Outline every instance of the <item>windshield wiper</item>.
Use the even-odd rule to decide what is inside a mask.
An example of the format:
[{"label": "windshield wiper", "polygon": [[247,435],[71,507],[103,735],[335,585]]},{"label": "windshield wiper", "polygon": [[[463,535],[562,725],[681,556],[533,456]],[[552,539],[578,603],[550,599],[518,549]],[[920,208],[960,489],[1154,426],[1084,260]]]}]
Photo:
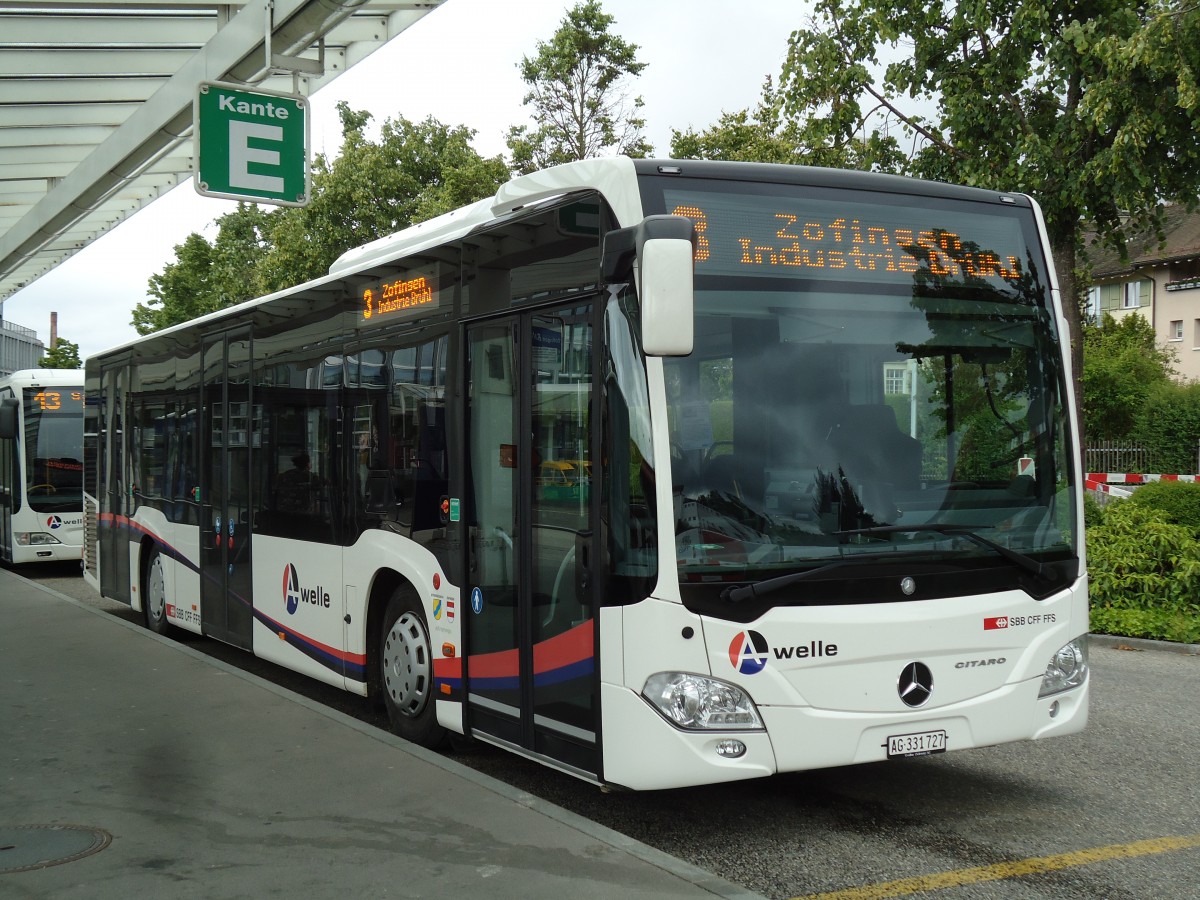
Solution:
[{"label": "windshield wiper", "polygon": [[794,583],[863,560],[862,555],[852,559],[841,559],[810,570],[779,576],[739,587],[728,586],[719,594],[722,600],[732,603],[736,603],[777,591]]},{"label": "windshield wiper", "polygon": [[836,536],[877,535],[911,532],[932,532],[950,536],[961,536],[978,545],[992,550],[1007,560],[1036,576],[1043,578],[1049,577],[1046,566],[1029,556],[1013,550],[976,533],[977,529],[993,527],[926,523],[922,524],[879,526],[835,532]]},{"label": "windshield wiper", "polygon": [[[989,526],[926,524],[880,526],[834,532],[835,536],[878,535],[911,532],[931,532],[951,536],[960,536],[992,551],[1026,571],[1041,578],[1049,578],[1048,566],[1028,556],[975,533],[977,529],[993,527]],[[876,554],[863,554],[848,558],[843,558],[813,569],[772,578],[740,587],[728,586],[719,594],[722,600],[735,603],[772,593],[800,581],[867,560],[885,558]]]}]

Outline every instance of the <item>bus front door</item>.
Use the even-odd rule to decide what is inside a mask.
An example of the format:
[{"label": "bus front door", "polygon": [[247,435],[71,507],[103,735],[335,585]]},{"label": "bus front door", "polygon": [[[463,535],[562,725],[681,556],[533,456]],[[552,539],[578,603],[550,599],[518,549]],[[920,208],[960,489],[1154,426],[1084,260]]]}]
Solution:
[{"label": "bus front door", "polygon": [[253,600],[252,594],[251,539],[250,456],[260,436],[259,422],[251,403],[250,340],[247,329],[243,329],[206,338],[202,349],[203,378],[202,389],[203,426],[201,433],[201,521],[200,525],[201,617],[204,633],[248,650],[252,647]]},{"label": "bus front door", "polygon": [[468,650],[466,665],[468,723],[471,731],[591,775],[599,772],[597,637],[595,626],[595,581],[588,573],[599,516],[591,483],[596,398],[593,388],[593,303],[587,300],[563,307],[488,321],[468,329],[468,372],[466,528],[467,576],[465,613]]}]

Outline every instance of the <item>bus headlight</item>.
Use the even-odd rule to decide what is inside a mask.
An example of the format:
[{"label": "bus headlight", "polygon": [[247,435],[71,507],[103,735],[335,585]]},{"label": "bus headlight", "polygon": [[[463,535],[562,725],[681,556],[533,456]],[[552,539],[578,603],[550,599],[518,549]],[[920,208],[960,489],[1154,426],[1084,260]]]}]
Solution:
[{"label": "bus headlight", "polygon": [[755,706],[748,694],[734,685],[708,677],[689,673],[663,672],[648,677],[642,692],[643,697],[671,724],[685,730],[762,730],[764,726]]},{"label": "bus headlight", "polygon": [[20,546],[38,546],[60,544],[61,542],[51,534],[42,532],[35,532],[31,533],[15,533],[16,544]]},{"label": "bus headlight", "polygon": [[1087,640],[1086,635],[1075,639],[1060,648],[1050,660],[1044,675],[1039,697],[1061,692],[1082,685],[1087,678],[1088,670],[1088,659]]}]

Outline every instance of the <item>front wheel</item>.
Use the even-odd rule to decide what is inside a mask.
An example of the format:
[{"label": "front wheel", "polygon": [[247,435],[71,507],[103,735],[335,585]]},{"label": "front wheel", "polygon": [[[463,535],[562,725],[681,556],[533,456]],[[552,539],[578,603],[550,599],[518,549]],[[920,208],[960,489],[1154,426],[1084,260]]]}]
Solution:
[{"label": "front wheel", "polygon": [[172,627],[166,615],[165,578],[161,554],[155,549],[147,561],[142,589],[142,601],[145,624],[148,629],[160,635],[168,635]]},{"label": "front wheel", "polygon": [[433,749],[441,748],[446,738],[446,730],[437,723],[433,689],[433,658],[428,628],[416,592],[405,586],[393,592],[386,608],[377,658],[380,669],[380,683],[391,729],[395,734],[412,742]]}]

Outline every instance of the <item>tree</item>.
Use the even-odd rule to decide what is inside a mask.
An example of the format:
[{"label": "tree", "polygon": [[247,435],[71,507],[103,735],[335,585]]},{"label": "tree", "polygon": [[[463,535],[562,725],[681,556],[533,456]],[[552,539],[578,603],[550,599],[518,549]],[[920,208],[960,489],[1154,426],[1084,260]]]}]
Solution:
[{"label": "tree", "polygon": [[1169,382],[1173,373],[1174,351],[1158,345],[1154,327],[1143,317],[1135,313],[1116,320],[1108,314],[1099,326],[1084,326],[1084,355],[1086,362],[1083,368],[1081,402],[1087,433],[1096,439],[1117,440],[1128,438],[1134,430],[1140,410],[1155,387]]},{"label": "tree", "polygon": [[671,157],[682,159],[734,160],[897,172],[904,168],[906,161],[894,137],[876,133],[860,136],[850,135],[835,144],[824,141],[819,122],[814,119],[800,120],[783,115],[782,100],[774,87],[772,79],[768,77],[756,111],[724,112],[716,124],[698,133],[689,128],[686,132],[672,131]]},{"label": "tree", "polygon": [[343,127],[342,153],[332,160],[320,154],[314,161],[312,197],[309,206],[266,210],[254,204],[239,204],[236,210],[218,218],[214,242],[195,232],[175,247],[176,260],[149,279],[149,300],[134,307],[133,326],[142,335],[323,275],[334,260],[347,250],[494,193],[510,174],[501,157],[484,159],[469,146],[475,132],[463,127],[449,127],[432,118],[416,124],[402,118],[385,121],[378,142],[368,139],[364,132],[372,116],[341,103],[338,107]]},{"label": "tree", "polygon": [[191,319],[216,309],[212,287],[213,269],[213,247],[200,233],[192,232],[183,242],[174,247],[176,261],[166,265],[161,273],[150,276],[147,291],[151,299],[136,305],[133,311],[131,323],[139,334],[145,335]]},{"label": "tree", "polygon": [[698,133],[690,128],[684,132],[672,129],[671,156],[678,159],[701,159],[767,162],[791,164],[804,164],[807,160],[806,149],[797,138],[794,123],[783,121],[772,80],[769,76],[765,83],[758,107],[755,111],[723,112],[717,123]]},{"label": "tree", "polygon": [[[1083,349],[1077,270],[1083,222],[1090,222],[1110,245],[1122,249],[1121,215],[1161,229],[1162,199],[1194,205],[1200,189],[1200,155],[1197,72],[1200,67],[1200,8],[1173,0],[1098,0],[1082,5],[1071,0],[1031,0],[924,4],[905,0],[817,0],[814,27],[793,33],[779,89],[784,113],[801,121],[808,138],[832,149],[862,138],[867,131],[887,139],[879,124],[914,139],[914,151],[903,169],[913,174],[1001,190],[1021,190],[1036,196],[1045,213],[1053,256],[1066,302],[1072,346]],[[1074,358],[1076,388],[1083,377],[1080,352]],[[881,62],[881,49],[893,52],[893,60]]]},{"label": "tree", "polygon": [[54,345],[39,362],[39,367],[50,369],[78,369],[83,366],[79,356],[79,345],[59,337]]},{"label": "tree", "polygon": [[464,127],[450,127],[430,117],[417,124],[401,116],[384,122],[378,142],[364,136],[371,114],[353,111],[343,102],[338,105],[344,136],[340,155],[333,161],[319,155],[314,164],[312,201],[306,207],[281,210],[269,233],[271,247],[259,267],[264,292],[278,290],[321,275],[345,251],[493,194],[510,177],[502,158],[483,159],[469,144],[475,132]]},{"label": "tree", "polygon": [[1129,444],[1145,449],[1150,469],[1159,473],[1200,473],[1200,445],[1200,383],[1181,384],[1173,379],[1152,385],[1135,412],[1136,421]]},{"label": "tree", "polygon": [[635,157],[646,157],[652,149],[643,136],[644,120],[637,115],[643,104],[641,96],[629,101],[624,79],[638,76],[646,66],[635,59],[639,47],[609,33],[615,17],[604,13],[599,0],[587,0],[569,10],[549,43],[538,41],[534,57],[523,57],[517,68],[529,88],[523,102],[532,108],[533,127],[513,126],[506,140],[512,154],[513,168],[525,174],[551,165],[609,154],[623,154]]},{"label": "tree", "polygon": [[257,270],[267,250],[266,234],[275,213],[266,211],[255,204],[239,203],[236,210],[216,219],[217,237],[211,244],[201,233],[191,232],[182,244],[175,246],[175,262],[167,264],[162,272],[151,276],[148,288],[149,300],[134,307],[131,323],[139,334],[148,334],[235,304],[259,295],[261,285]]}]

